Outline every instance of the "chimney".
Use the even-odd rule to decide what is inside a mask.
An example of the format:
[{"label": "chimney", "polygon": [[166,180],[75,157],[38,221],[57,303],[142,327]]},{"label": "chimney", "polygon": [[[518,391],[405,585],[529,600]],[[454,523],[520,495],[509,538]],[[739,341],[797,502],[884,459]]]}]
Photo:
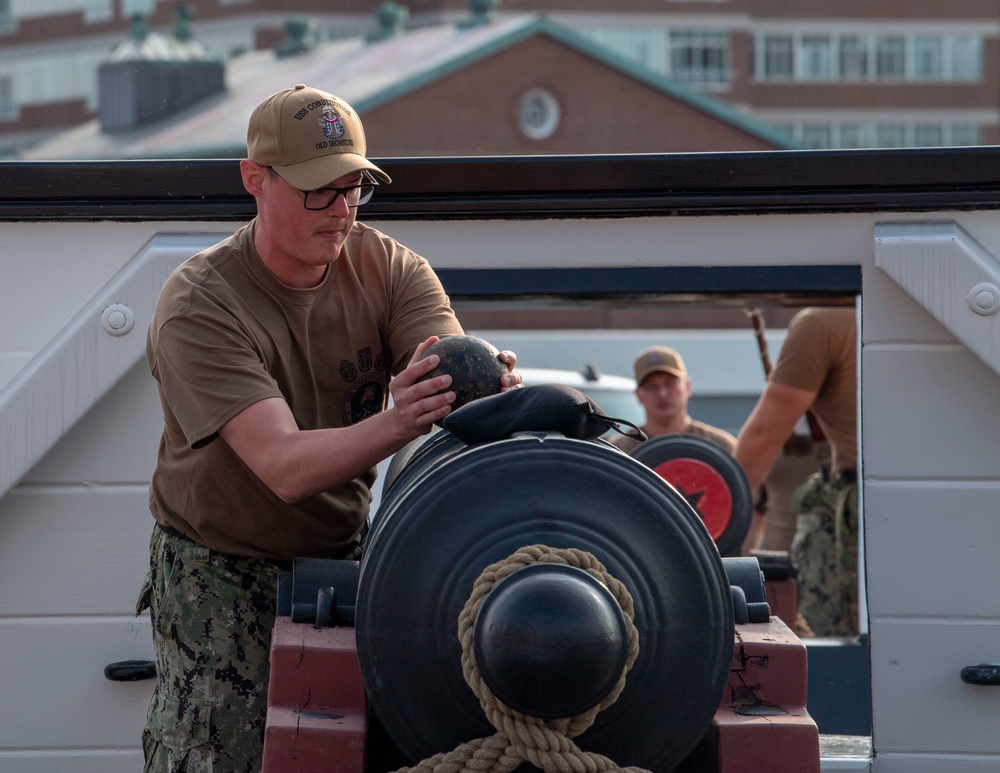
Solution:
[{"label": "chimney", "polygon": [[144,16],[133,16],[129,38],[118,46],[98,69],[99,104],[98,112],[102,129],[106,132],[129,130],[176,113],[208,95],[224,89],[225,64],[214,53],[193,38],[190,32],[190,8],[183,5],[178,8],[173,34],[163,34],[149,31]]},{"label": "chimney", "polygon": [[304,14],[294,14],[285,24],[286,39],[275,47],[275,54],[279,57],[292,56],[303,53],[315,47],[317,36],[315,23]]},{"label": "chimney", "polygon": [[378,42],[394,36],[403,32],[409,16],[409,9],[391,0],[386,0],[376,9],[375,16],[378,28],[366,36],[366,41],[370,43]]},{"label": "chimney", "polygon": [[459,23],[458,28],[470,28],[480,26],[491,22],[495,17],[497,8],[499,8],[501,0],[467,0],[467,4],[471,12],[471,16],[467,21]]}]

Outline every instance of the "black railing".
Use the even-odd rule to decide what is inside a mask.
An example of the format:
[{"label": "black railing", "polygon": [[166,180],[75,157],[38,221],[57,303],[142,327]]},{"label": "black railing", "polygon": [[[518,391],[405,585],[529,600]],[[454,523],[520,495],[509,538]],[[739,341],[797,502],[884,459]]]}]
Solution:
[{"label": "black railing", "polygon": [[[507,219],[880,211],[893,212],[1000,208],[1000,147],[967,147],[961,148],[841,151],[758,151],[745,153],[637,155],[483,157],[379,159],[378,163],[394,178],[365,208],[364,219]],[[254,214],[253,200],[242,188],[237,159],[212,160],[0,162],[0,221],[41,221],[246,220]]]}]

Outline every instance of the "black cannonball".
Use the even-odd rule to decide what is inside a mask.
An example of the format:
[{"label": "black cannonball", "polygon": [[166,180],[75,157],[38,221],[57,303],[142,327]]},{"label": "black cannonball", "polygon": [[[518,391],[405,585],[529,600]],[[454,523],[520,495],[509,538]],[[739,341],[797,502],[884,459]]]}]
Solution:
[{"label": "black cannonball", "polygon": [[488,342],[478,337],[469,335],[451,335],[441,339],[426,350],[420,359],[436,353],[440,358],[439,365],[419,380],[424,380],[446,374],[452,377],[451,390],[455,391],[456,398],[452,405],[453,411],[476,399],[499,393],[501,389],[500,379],[507,371],[507,365],[498,359],[499,350]]}]

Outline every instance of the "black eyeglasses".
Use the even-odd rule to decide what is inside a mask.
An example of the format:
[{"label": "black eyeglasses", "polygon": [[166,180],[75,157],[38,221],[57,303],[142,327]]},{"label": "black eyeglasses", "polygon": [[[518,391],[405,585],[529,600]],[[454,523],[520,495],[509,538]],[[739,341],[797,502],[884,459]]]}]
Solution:
[{"label": "black eyeglasses", "polygon": [[349,208],[355,208],[368,202],[371,198],[378,183],[373,180],[368,180],[357,185],[341,188],[328,187],[310,191],[303,191],[305,209],[313,211],[322,211],[335,204],[339,196],[343,196]]}]

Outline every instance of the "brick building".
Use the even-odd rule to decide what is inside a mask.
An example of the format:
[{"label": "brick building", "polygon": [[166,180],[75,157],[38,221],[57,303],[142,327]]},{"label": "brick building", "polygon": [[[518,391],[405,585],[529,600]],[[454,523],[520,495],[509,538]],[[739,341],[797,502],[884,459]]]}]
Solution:
[{"label": "brick building", "polygon": [[22,153],[25,159],[243,158],[246,151],[246,126],[254,106],[267,95],[298,82],[325,86],[349,102],[363,115],[370,149],[377,156],[585,154],[774,150],[789,147],[783,135],[726,104],[679,85],[546,18],[528,13],[492,21],[467,19],[465,24],[437,24],[399,33],[388,24],[373,35],[313,44],[300,37],[278,43],[282,56],[267,48],[230,59],[223,84],[201,58],[168,36],[152,35],[122,45],[101,72],[100,117],[56,134]]},{"label": "brick building", "polygon": [[[828,3],[779,0],[624,0],[613,3],[585,0],[412,0],[406,4],[408,29],[462,22],[474,11],[501,19],[536,12],[658,75],[701,92],[785,133],[789,142],[812,147],[880,147],[994,144],[1000,135],[998,64],[1000,9],[996,0],[964,0],[960,5],[936,0]],[[133,14],[147,14],[150,30],[169,30],[182,3],[193,10],[196,37],[226,60],[280,43],[287,21],[295,14],[309,15],[312,35],[321,42],[370,34],[378,29],[377,12],[385,6],[377,0],[245,0],[38,0],[20,7],[15,0],[0,0],[0,155],[8,155],[51,132],[86,121],[98,112],[97,67],[125,37]]]}]

